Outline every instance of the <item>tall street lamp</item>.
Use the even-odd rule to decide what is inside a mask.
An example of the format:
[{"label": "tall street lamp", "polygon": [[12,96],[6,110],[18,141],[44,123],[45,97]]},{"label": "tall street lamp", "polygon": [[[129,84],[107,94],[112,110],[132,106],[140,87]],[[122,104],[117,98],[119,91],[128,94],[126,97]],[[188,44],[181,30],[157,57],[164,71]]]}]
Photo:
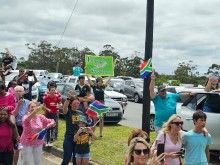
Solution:
[{"label": "tall street lamp", "polygon": [[[145,58],[144,56],[145,61],[151,58],[152,58],[153,39],[153,32],[154,14],[154,0],[147,0],[146,15],[146,30],[145,49]],[[146,131],[150,136],[150,100],[151,102],[149,88],[150,80],[150,76],[147,76],[144,80],[143,99],[142,119],[142,130]]]}]

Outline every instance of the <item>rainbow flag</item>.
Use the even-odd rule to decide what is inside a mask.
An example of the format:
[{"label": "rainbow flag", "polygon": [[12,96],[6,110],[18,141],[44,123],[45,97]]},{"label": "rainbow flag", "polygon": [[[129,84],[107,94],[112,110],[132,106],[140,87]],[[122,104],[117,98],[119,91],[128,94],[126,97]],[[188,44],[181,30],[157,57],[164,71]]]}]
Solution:
[{"label": "rainbow flag", "polygon": [[106,106],[100,102],[96,100],[92,102],[89,106],[85,113],[89,116],[96,118],[102,119],[100,118],[102,118],[104,113],[108,112],[111,108],[107,106]]},{"label": "rainbow flag", "polygon": [[46,127],[45,129],[43,129],[39,132],[33,135],[28,138],[30,140],[42,140],[44,137],[47,131]]},{"label": "rainbow flag", "polygon": [[146,78],[146,76],[150,74],[152,71],[152,59],[151,58],[149,59],[140,65],[140,75],[142,79]]}]

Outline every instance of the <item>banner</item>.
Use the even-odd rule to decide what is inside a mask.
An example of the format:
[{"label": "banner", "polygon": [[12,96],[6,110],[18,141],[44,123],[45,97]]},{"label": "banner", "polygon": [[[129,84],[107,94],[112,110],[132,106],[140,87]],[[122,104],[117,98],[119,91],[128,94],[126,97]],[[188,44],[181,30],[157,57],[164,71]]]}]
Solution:
[{"label": "banner", "polygon": [[85,58],[86,71],[84,72],[88,75],[105,76],[114,76],[114,70],[113,61],[113,57],[109,56],[96,56],[86,55]]}]

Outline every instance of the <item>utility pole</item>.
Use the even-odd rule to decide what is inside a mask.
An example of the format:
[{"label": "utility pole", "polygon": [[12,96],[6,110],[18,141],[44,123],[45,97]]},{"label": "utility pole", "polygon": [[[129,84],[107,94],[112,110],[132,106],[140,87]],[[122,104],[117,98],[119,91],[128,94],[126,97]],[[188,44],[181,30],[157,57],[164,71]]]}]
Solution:
[{"label": "utility pole", "polygon": [[[144,56],[145,61],[152,57],[153,39],[153,32],[154,14],[154,0],[147,0],[146,15],[146,29],[145,48],[145,58]],[[144,80],[143,99],[142,119],[142,130],[146,131],[148,134],[149,136],[150,134],[150,96],[149,88],[150,80],[150,76],[147,76]]]}]

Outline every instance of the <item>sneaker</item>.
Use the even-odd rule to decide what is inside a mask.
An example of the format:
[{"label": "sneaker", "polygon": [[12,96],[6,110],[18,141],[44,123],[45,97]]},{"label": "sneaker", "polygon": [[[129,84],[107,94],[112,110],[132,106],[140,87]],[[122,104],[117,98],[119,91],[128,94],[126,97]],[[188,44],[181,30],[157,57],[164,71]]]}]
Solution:
[{"label": "sneaker", "polygon": [[49,146],[52,147],[53,146],[53,142],[49,142]]},{"label": "sneaker", "polygon": [[103,136],[102,135],[99,136],[102,140]]},{"label": "sneaker", "polygon": [[22,150],[23,148],[22,144],[20,143],[19,143],[16,145],[18,150]]},{"label": "sneaker", "polygon": [[45,147],[49,147],[49,142],[46,142]]}]

